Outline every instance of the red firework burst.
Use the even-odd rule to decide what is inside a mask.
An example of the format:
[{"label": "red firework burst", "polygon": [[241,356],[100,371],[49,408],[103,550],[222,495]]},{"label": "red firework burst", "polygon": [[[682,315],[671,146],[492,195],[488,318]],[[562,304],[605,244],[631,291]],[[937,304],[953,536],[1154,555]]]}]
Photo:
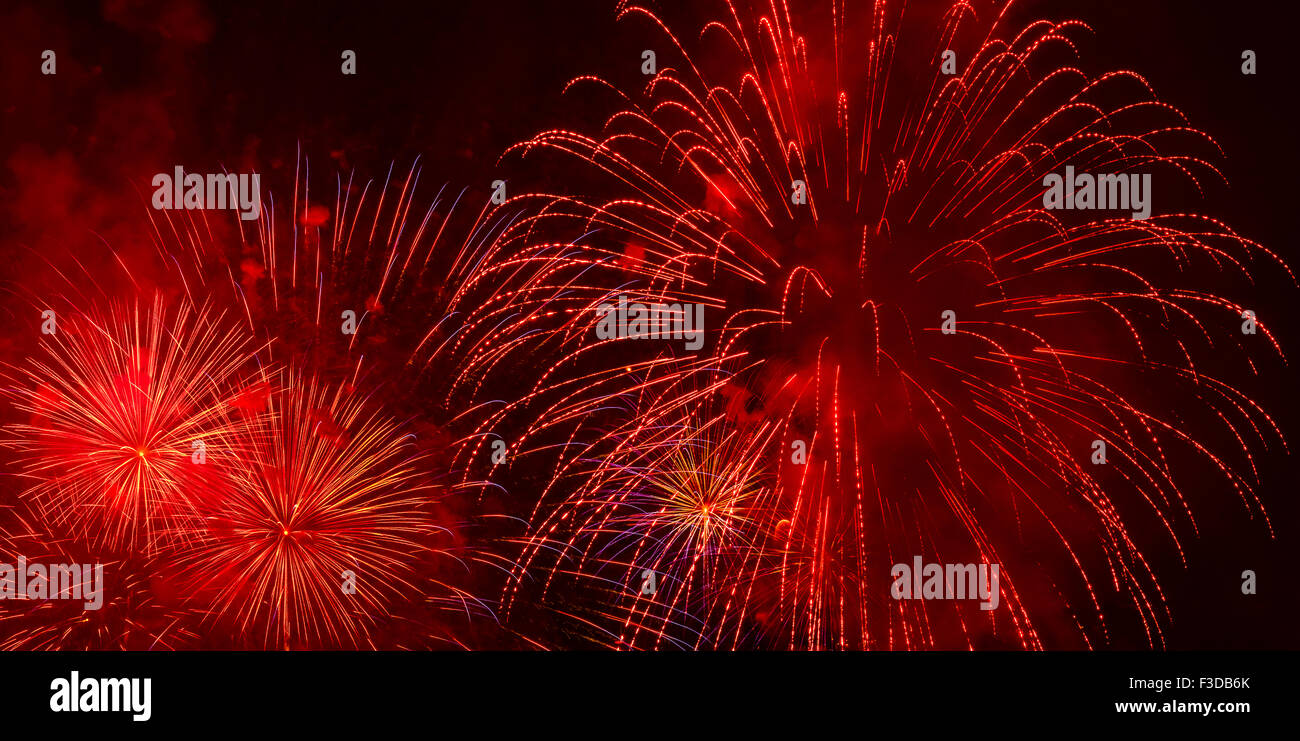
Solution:
[{"label": "red firework burst", "polygon": [[[574,358],[566,352],[581,346],[582,311],[571,300],[564,256],[530,240],[529,221],[514,222],[514,206],[496,207],[484,196],[442,188],[430,199],[421,196],[421,166],[374,181],[339,172],[328,190],[314,186],[306,159],[299,157],[289,215],[266,202],[254,227],[234,218],[214,220],[205,212],[163,212],[154,219],[156,245],[165,265],[174,265],[190,295],[217,294],[239,306],[250,330],[267,342],[270,357],[287,358],[315,383],[412,410],[422,475],[456,496],[443,499],[439,521],[459,544],[454,554],[440,547],[437,553],[454,557],[460,569],[481,562],[495,584],[507,558],[462,539],[469,528],[488,541],[496,537],[497,505],[483,502],[501,490],[482,481],[501,455],[513,465],[515,450],[495,451],[501,444],[512,446],[516,436],[505,431],[528,425],[538,399],[562,393],[574,379],[558,370]],[[285,613],[302,624],[280,621],[264,636],[268,645],[309,640],[308,635],[343,644],[371,640],[364,617],[340,615],[335,622],[321,616],[334,607],[367,603],[360,599],[287,605],[310,593],[295,589],[280,593]],[[466,578],[436,577],[419,592],[439,607],[475,614],[488,609],[464,586]],[[254,413],[266,405],[272,384],[254,384],[238,398],[240,409]],[[253,611],[233,617],[241,624],[268,630],[267,616]],[[234,597],[218,588],[231,571],[209,581],[218,606]],[[464,521],[451,522],[448,513],[457,512]],[[202,562],[216,565],[221,559],[213,555]],[[439,634],[438,640],[461,641]]]},{"label": "red firework burst", "polygon": [[[42,574],[26,578],[27,592],[34,592],[33,583],[43,579],[46,583],[41,596],[33,598],[28,594],[11,595],[0,603],[0,650],[171,650],[196,646],[199,635],[193,630],[201,616],[185,608],[158,575],[161,570],[159,562],[132,556],[106,563],[99,562],[93,550],[71,539],[53,538],[32,525],[29,517],[13,517],[13,527],[0,531],[0,559],[9,569],[20,563],[39,564]],[[73,580],[54,576],[54,568],[83,569]]]},{"label": "red firework burst", "polygon": [[[670,579],[653,600],[619,598],[578,616],[623,645],[773,646],[786,648],[951,647],[989,643],[1043,647],[1035,613],[1069,624],[1089,646],[1108,640],[1107,614],[1116,594],[1135,609],[1150,644],[1161,645],[1164,599],[1132,521],[1151,521],[1183,555],[1177,525],[1196,523],[1179,469],[1215,475],[1253,511],[1264,511],[1255,490],[1257,450],[1284,441],[1269,415],[1233,384],[1227,357],[1279,349],[1266,327],[1256,337],[1237,330],[1246,307],[1221,294],[1225,271],[1246,280],[1257,257],[1281,265],[1271,253],[1208,216],[1162,212],[1146,220],[1043,208],[1043,176],[1053,172],[1152,173],[1164,193],[1218,178],[1216,145],[1131,71],[1088,75],[1076,67],[1078,22],[1011,24],[1010,4],[954,2],[936,22],[914,23],[902,2],[853,9],[837,1],[800,15],[778,1],[731,3],[693,47],[652,11],[624,2],[620,15],[648,21],[680,55],[680,65],[662,67],[641,93],[626,93],[595,77],[573,82],[614,91],[620,106],[600,135],[550,130],[519,146],[524,153],[553,152],[610,177],[628,195],[605,202],[556,196],[538,223],[604,234],[572,247],[592,325],[597,305],[622,291],[648,303],[703,302],[710,313],[711,342],[697,355],[654,343],[620,343],[617,362],[551,411],[551,419],[571,419],[630,404],[624,419],[557,464],[547,503],[539,506],[507,603],[535,569],[595,586],[599,606],[642,569],[667,569]],[[697,562],[680,554],[664,560],[662,544],[708,541],[714,520],[684,519],[669,506],[620,515],[634,500],[721,469],[749,470],[758,452],[769,487],[750,497],[756,524],[712,572],[710,589],[692,588]],[[1001,563],[1004,607],[988,612],[890,598],[891,566],[921,554],[929,561]],[[713,430],[724,465],[662,453],[665,429]],[[946,49],[964,62],[952,76],[941,71]],[[1110,452],[1105,466],[1089,459],[1099,442]],[[588,342],[588,353],[613,353],[606,342]],[[683,527],[692,533],[666,542],[663,532]]]},{"label": "red firework burst", "polygon": [[253,424],[236,430],[229,443],[242,452],[231,458],[206,505],[198,536],[177,557],[187,585],[215,618],[226,620],[251,644],[285,648],[324,645],[367,646],[367,631],[399,595],[425,594],[428,586],[415,579],[414,568],[438,531],[430,515],[430,486],[409,436],[395,423],[374,412],[357,396],[292,371],[271,383],[267,412]]},{"label": "red firework burst", "polygon": [[232,405],[252,370],[252,339],[212,310],[185,304],[168,311],[158,299],[150,306],[120,307],[101,316],[68,312],[54,316],[40,352],[35,357],[10,365],[5,393],[28,421],[8,425],[4,445],[15,452],[26,487],[20,497],[39,511],[43,523],[102,547],[150,554],[166,546],[172,537],[183,538],[195,514],[195,494],[210,484],[211,469],[202,464],[208,445],[240,424]]}]

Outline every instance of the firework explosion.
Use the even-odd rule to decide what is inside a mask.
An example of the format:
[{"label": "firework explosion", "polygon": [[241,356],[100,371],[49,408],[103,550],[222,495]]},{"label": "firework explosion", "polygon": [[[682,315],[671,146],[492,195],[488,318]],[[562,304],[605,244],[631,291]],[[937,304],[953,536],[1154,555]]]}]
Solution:
[{"label": "firework explosion", "polygon": [[[1194,267],[1248,279],[1251,264],[1280,260],[1209,216],[1161,213],[1146,220],[1043,209],[1043,176],[1070,166],[1084,172],[1154,172],[1158,183],[1215,181],[1217,146],[1130,71],[1088,76],[1077,67],[1075,36],[1090,29],[1078,22],[1011,24],[1009,5],[953,3],[937,22],[916,23],[900,2],[853,9],[836,2],[799,13],[775,3],[733,3],[692,42],[649,9],[624,3],[621,17],[648,22],[679,55],[636,94],[590,76],[571,83],[612,93],[619,107],[598,134],[550,129],[519,146],[529,157],[553,153],[605,176],[626,195],[604,201],[557,195],[547,216],[552,229],[604,234],[581,249],[581,271],[612,278],[589,289],[588,316],[618,290],[648,303],[703,303],[710,314],[710,342],[698,356],[651,342],[627,350],[618,369],[569,410],[631,405],[624,417],[556,466],[550,505],[539,505],[507,603],[531,582],[610,645],[811,648],[1044,646],[1021,592],[1057,606],[1088,647],[1107,642],[1110,596],[1119,594],[1137,614],[1151,645],[1163,645],[1164,597],[1129,520],[1152,514],[1181,555],[1180,527],[1196,527],[1180,469],[1214,475],[1252,511],[1262,513],[1254,462],[1262,449],[1284,445],[1272,419],[1208,361],[1229,353],[1250,373],[1250,354],[1281,352],[1266,327],[1254,345],[1237,328],[1247,308],[1194,280]],[[684,517],[675,501],[623,510],[719,468],[768,482],[748,497],[749,532],[716,547],[727,556],[708,567],[709,598],[692,585],[702,565],[689,545],[719,538],[718,518]],[[1003,608],[982,613],[888,599],[892,567],[916,554],[941,562],[1002,564]],[[617,611],[575,609],[570,591],[630,593],[643,569],[664,574],[655,598],[623,598]],[[700,459],[657,453],[672,428],[705,429],[730,442]],[[940,72],[946,49],[964,62],[954,75]],[[1110,454],[1103,469],[1088,457],[1099,441]]]},{"label": "firework explosion", "polygon": [[[509,148],[476,187],[428,186],[425,159],[369,169],[348,164],[373,141],[314,155],[318,131],[282,160],[248,141],[235,169],[262,174],[256,219],[208,206],[148,209],[148,221],[67,246],[57,207],[41,226],[56,250],[26,249],[41,274],[11,285],[18,334],[3,338],[0,437],[0,562],[102,563],[110,585],[100,611],[46,594],[0,603],[0,647],[19,649],[565,647],[636,649],[907,649],[1165,646],[1171,614],[1162,564],[1188,564],[1209,497],[1228,500],[1274,535],[1261,496],[1268,457],[1287,450],[1280,426],[1251,391],[1260,370],[1286,361],[1271,328],[1250,310],[1256,277],[1295,278],[1276,255],[1202,210],[1224,187],[1221,147],[1134,71],[1092,70],[1085,22],[1030,20],[1017,4],[993,0],[938,3],[734,0],[663,13],[622,0],[617,22],[655,40],[637,86],[586,74],[569,82],[560,121],[600,109],[598,127],[547,129]],[[1156,197],[1148,219],[1114,211],[1048,209],[1044,177],[1065,172],[1150,175]],[[973,600],[898,599],[893,567],[926,563],[1000,565],[1000,597],[988,611]],[[700,310],[699,339],[646,340],[646,328],[609,335],[610,306]],[[503,142],[538,131],[540,114]],[[112,223],[121,206],[87,208]],[[147,171],[162,154],[144,146]]]},{"label": "firework explosion", "polygon": [[429,514],[428,484],[419,480],[420,461],[396,424],[366,411],[362,400],[292,373],[270,394],[267,412],[237,434],[248,437],[233,444],[237,450],[203,514],[200,539],[180,555],[181,572],[192,574],[188,591],[208,598],[213,615],[231,615],[237,633],[272,646],[355,645],[363,633],[357,622],[377,613],[397,594],[420,592],[411,569],[433,528]]},{"label": "firework explosion", "polygon": [[[26,421],[8,425],[6,439],[26,483],[18,501],[39,510],[39,521],[128,558],[149,557],[170,605],[190,614],[189,632],[214,623],[227,638],[212,645],[291,648],[471,645],[445,623],[468,618],[493,624],[491,607],[466,586],[478,564],[499,575],[503,559],[468,540],[464,531],[489,508],[469,506],[484,495],[479,471],[491,467],[492,420],[515,407],[490,394],[494,378],[514,374],[522,358],[539,361],[548,331],[535,329],[536,315],[547,315],[545,285],[535,297],[528,276],[546,265],[501,258],[503,222],[486,207],[462,224],[456,206],[466,195],[439,193],[422,212],[417,209],[418,166],[399,179],[354,186],[340,174],[334,210],[311,201],[305,161],[291,218],[277,221],[272,203],[249,230],[203,211],[153,217],[158,294],[149,305],[88,317],[76,307],[96,303],[85,266],[56,273],[70,297],[38,356],[12,364],[7,392]],[[24,644],[77,648],[79,632],[60,631],[66,640]],[[228,317],[200,307],[220,302],[237,308]],[[389,405],[408,410],[401,419],[379,410]]]},{"label": "firework explosion", "polygon": [[172,537],[184,537],[195,516],[195,493],[208,486],[208,470],[196,462],[206,446],[239,424],[230,405],[250,372],[251,340],[209,309],[186,307],[167,312],[157,301],[150,307],[119,308],[105,316],[67,315],[61,328],[54,326],[39,358],[11,369],[12,380],[6,391],[19,413],[29,416],[29,422],[12,425],[4,444],[16,453],[24,478],[32,482],[23,497],[39,509],[45,522],[106,548],[155,553]]}]

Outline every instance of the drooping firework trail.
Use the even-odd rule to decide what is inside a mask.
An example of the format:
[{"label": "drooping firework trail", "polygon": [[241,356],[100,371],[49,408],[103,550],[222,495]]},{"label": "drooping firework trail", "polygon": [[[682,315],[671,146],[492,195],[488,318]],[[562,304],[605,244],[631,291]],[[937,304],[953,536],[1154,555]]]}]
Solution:
[{"label": "drooping firework trail", "polygon": [[[1205,194],[1221,183],[1218,145],[1132,71],[1087,72],[1076,40],[1092,31],[1084,22],[1020,21],[1011,3],[953,2],[940,12],[899,2],[790,4],[776,1],[722,3],[715,21],[680,24],[628,1],[618,15],[658,38],[658,68],[639,91],[592,76],[573,80],[568,95],[607,96],[612,112],[599,128],[547,130],[517,146],[515,154],[578,170],[602,185],[553,196],[532,228],[570,246],[574,272],[588,277],[587,314],[619,292],[647,301],[704,303],[710,340],[699,354],[649,341],[604,349],[607,371],[550,413],[558,419],[622,408],[622,416],[566,446],[534,515],[504,601],[509,612],[538,599],[609,647],[788,648],[1044,647],[1043,622],[1060,645],[1103,646],[1114,620],[1137,620],[1150,646],[1164,645],[1165,599],[1144,548],[1182,549],[1197,520],[1183,489],[1190,478],[1213,477],[1222,493],[1260,515],[1256,457],[1286,445],[1272,418],[1236,383],[1254,372],[1251,357],[1278,363],[1282,351],[1266,326],[1249,336],[1237,329],[1249,307],[1212,286],[1249,283],[1252,270],[1287,271],[1276,255],[1209,215],[1162,210],[1159,196],[1184,186]],[[970,604],[891,599],[891,566],[921,555],[929,562],[1002,564],[1002,606],[987,613]],[[1069,165],[1082,172],[1153,174],[1156,208],[1153,216],[1044,209],[1044,177]],[[1222,374],[1205,370],[1224,355],[1241,360]],[[1131,521],[1149,516],[1160,532],[1134,532]],[[640,589],[648,571],[658,575],[658,590]],[[720,512],[717,487],[731,492]]]}]

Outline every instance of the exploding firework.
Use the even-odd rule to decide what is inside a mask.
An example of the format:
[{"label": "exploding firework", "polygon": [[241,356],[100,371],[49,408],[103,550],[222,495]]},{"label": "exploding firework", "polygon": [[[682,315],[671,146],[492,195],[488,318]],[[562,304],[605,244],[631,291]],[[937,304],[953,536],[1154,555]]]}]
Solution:
[{"label": "exploding firework", "polygon": [[185,536],[195,517],[196,497],[211,486],[212,469],[206,465],[206,447],[241,424],[235,404],[251,376],[254,350],[250,337],[218,313],[184,303],[169,311],[160,299],[147,306],[122,306],[102,315],[68,313],[51,317],[50,331],[35,356],[9,366],[5,393],[27,421],[8,425],[4,444],[14,452],[25,487],[21,495],[49,526],[102,547],[150,554]]},{"label": "exploding firework", "polygon": [[[535,419],[540,399],[564,395],[583,382],[572,372],[585,321],[580,306],[572,302],[566,245],[539,245],[529,237],[531,220],[515,221],[516,206],[497,207],[484,195],[441,188],[430,199],[423,193],[419,162],[402,174],[389,173],[381,180],[361,180],[351,172],[337,174],[330,189],[315,188],[306,159],[300,158],[289,210],[267,202],[253,227],[235,218],[215,219],[205,212],[162,212],[154,218],[155,242],[163,264],[175,266],[188,295],[216,295],[238,307],[246,325],[268,347],[267,358],[288,360],[317,382],[404,412],[422,473],[433,483],[423,494],[438,501],[437,518],[457,547],[434,549],[462,571],[485,567],[485,576],[436,577],[427,591],[434,608],[477,614],[489,609],[468,586],[480,578],[495,585],[511,560],[491,547],[505,524],[516,521],[502,485],[486,483],[487,472],[516,457],[510,446]],[[343,643],[358,640],[364,622],[344,618],[340,624],[321,624],[299,632]],[[239,399],[252,412],[266,406],[273,384],[261,383],[249,387]],[[330,602],[300,606],[306,617],[338,605]],[[296,638],[282,633],[268,636],[267,644]],[[460,645],[461,639],[443,634],[438,640]]]},{"label": "exploding firework", "polygon": [[481,383],[475,369],[491,363],[500,354],[484,337],[510,338],[528,328],[513,324],[509,240],[501,238],[513,222],[509,211],[474,193],[443,186],[427,198],[421,184],[422,168],[417,160],[403,175],[391,165],[382,181],[359,179],[354,171],[335,173],[332,190],[314,189],[309,161],[300,155],[287,215],[270,196],[257,222],[212,218],[205,212],[164,212],[153,219],[156,241],[165,263],[182,266],[182,278],[239,306],[251,330],[265,337],[272,350],[334,373],[354,374],[362,358],[399,374],[410,367],[428,372],[450,388]]},{"label": "exploding firework", "polygon": [[225,620],[251,643],[285,648],[320,645],[367,646],[367,633],[386,606],[401,596],[422,595],[428,586],[415,579],[415,568],[438,532],[431,516],[431,487],[409,436],[394,422],[371,410],[361,397],[294,371],[269,381],[266,412],[231,436],[243,454],[230,457],[222,472],[219,495],[207,501],[199,536],[178,554],[181,574],[188,574],[187,587],[214,618]]},{"label": "exploding firework", "polygon": [[[730,3],[693,46],[653,11],[624,2],[620,16],[648,21],[676,53],[638,94],[590,76],[573,82],[613,92],[618,108],[599,135],[551,129],[520,145],[528,156],[556,155],[616,184],[625,196],[603,201],[556,195],[538,224],[576,224],[573,263],[587,279],[587,315],[619,290],[662,303],[698,302],[709,308],[710,343],[698,354],[652,342],[590,343],[589,357],[617,357],[606,375],[592,371],[586,398],[568,397],[552,416],[566,419],[632,406],[602,430],[567,446],[538,510],[506,603],[531,583],[586,582],[601,605],[651,563],[667,573],[655,598],[616,599],[578,616],[621,645],[813,648],[1044,646],[1036,612],[1066,624],[1088,646],[1107,641],[1114,594],[1135,611],[1150,645],[1163,644],[1164,596],[1143,548],[1147,521],[1183,556],[1179,523],[1195,524],[1186,479],[1211,475],[1259,514],[1257,454],[1284,441],[1269,415],[1232,382],[1231,358],[1280,351],[1269,330],[1239,331],[1248,309],[1222,292],[1261,261],[1284,268],[1272,253],[1206,215],[1161,212],[1147,219],[1044,208],[1044,175],[1062,171],[1152,174],[1158,193],[1200,192],[1220,179],[1218,146],[1132,72],[1085,73],[1077,65],[1080,21],[1013,23],[1010,4],[956,2],[932,19],[899,2],[854,9],[840,2],[798,13],[779,3]],[[691,586],[700,568],[687,554],[722,531],[666,502],[624,514],[634,501],[722,467],[771,481],[745,517],[759,520],[710,568],[710,589]],[[922,553],[928,561],[1001,563],[1004,599],[998,611],[890,599],[891,566]],[[661,452],[660,437],[670,429],[710,430],[726,466]],[[560,609],[576,614],[573,597],[556,597]],[[963,62],[945,74],[946,51]]]}]

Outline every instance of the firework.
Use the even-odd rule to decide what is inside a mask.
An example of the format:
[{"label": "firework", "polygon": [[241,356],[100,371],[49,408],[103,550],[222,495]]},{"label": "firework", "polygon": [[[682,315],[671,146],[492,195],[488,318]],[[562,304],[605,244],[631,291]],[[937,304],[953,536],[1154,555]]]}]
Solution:
[{"label": "firework", "polygon": [[250,642],[271,647],[322,645],[365,646],[366,632],[388,603],[399,596],[424,594],[412,570],[436,532],[430,513],[430,487],[411,442],[398,425],[369,409],[362,398],[290,371],[273,383],[266,412],[233,436],[243,454],[231,457],[222,475],[223,491],[204,508],[200,536],[178,555],[181,573],[188,573],[187,587],[215,618],[227,621]]},{"label": "firework", "polygon": [[[663,303],[699,302],[708,307],[710,341],[698,355],[652,342],[628,343],[607,374],[591,371],[587,395],[566,398],[552,416],[569,419],[624,408],[601,428],[575,433],[538,508],[506,601],[518,599],[524,584],[577,576],[607,606],[609,584],[623,590],[636,568],[664,567],[669,584],[689,585],[700,572],[688,553],[719,531],[665,503],[624,515],[633,498],[675,488],[700,473],[698,460],[657,454],[664,429],[710,430],[728,461],[705,469],[743,471],[771,482],[749,511],[748,534],[709,570],[710,589],[668,590],[651,609],[639,598],[577,615],[624,645],[807,648],[1044,646],[1033,609],[1068,624],[1088,646],[1107,641],[1110,594],[1132,606],[1150,644],[1163,644],[1164,597],[1131,521],[1150,518],[1182,555],[1178,523],[1196,521],[1179,469],[1214,475],[1253,512],[1264,512],[1256,491],[1258,451],[1285,443],[1269,415],[1233,384],[1230,358],[1280,350],[1267,328],[1250,337],[1237,328],[1247,308],[1220,293],[1234,276],[1245,284],[1257,260],[1280,266],[1273,254],[1208,216],[1162,213],[1147,219],[1044,210],[1043,177],[1069,166],[1087,172],[1153,172],[1156,182],[1204,187],[1219,178],[1217,145],[1131,72],[1083,73],[1071,38],[1089,28],[1078,22],[1011,24],[1009,3],[952,3],[937,21],[897,2],[856,9],[837,2],[795,14],[785,3],[734,3],[691,44],[670,22],[635,4],[620,5],[622,18],[643,20],[677,52],[638,94],[590,76],[574,82],[614,93],[617,109],[599,134],[546,130],[517,148],[529,156],[555,155],[606,176],[624,195],[604,201],[557,195],[538,222],[585,235],[574,262],[587,280],[587,313],[618,290]],[[1004,606],[992,612],[889,599],[890,567],[919,553],[937,561],[1002,563]],[[941,71],[947,49],[965,62],[950,76]],[[1103,467],[1089,458],[1100,442],[1110,454]]]},{"label": "firework", "polygon": [[[378,406],[402,409],[421,473],[426,507],[416,529],[439,533],[439,547],[425,550],[461,575],[439,575],[440,569],[425,569],[419,591],[438,610],[480,615],[492,611],[471,586],[479,579],[495,584],[511,559],[490,546],[517,516],[500,483],[487,483],[488,471],[510,469],[517,457],[513,444],[536,419],[533,410],[582,381],[571,372],[582,346],[583,312],[570,298],[564,245],[544,245],[531,239],[529,219],[516,221],[517,204],[495,207],[485,195],[442,188],[425,195],[420,164],[376,180],[363,180],[351,172],[337,174],[328,188],[317,188],[306,158],[300,156],[289,209],[266,203],[252,226],[234,218],[210,219],[206,212],[162,212],[153,218],[158,254],[192,296],[216,296],[238,307],[247,329],[265,343],[267,360],[288,359],[307,377],[346,396],[368,397]],[[301,626],[282,621],[263,636],[268,646],[316,636],[337,643],[376,640],[364,617],[371,604],[332,623],[322,614],[362,600],[287,606],[308,592],[282,591],[286,611],[300,610]],[[248,384],[232,403],[241,413],[255,415],[268,406],[275,383]],[[282,424],[310,423],[325,435],[337,435],[343,426],[332,417]],[[462,640],[440,631],[438,618],[415,616],[443,642],[460,645]],[[268,630],[264,614],[236,616],[238,622]],[[404,645],[421,642],[408,629],[393,629]],[[218,605],[236,593],[213,592]],[[428,525],[429,508],[435,510],[438,528]],[[244,435],[231,444],[244,445],[257,438]],[[215,589],[229,574],[207,580]]]},{"label": "firework", "polygon": [[250,338],[218,313],[184,303],[169,311],[159,298],[150,305],[121,306],[102,315],[65,313],[34,357],[9,366],[6,392],[17,411],[28,419],[7,426],[4,444],[16,454],[25,487],[20,497],[37,509],[44,523],[100,547],[149,554],[166,547],[172,538],[183,538],[195,515],[196,497],[210,486],[212,469],[206,465],[206,447],[241,423],[230,403],[250,376],[254,350]]}]

